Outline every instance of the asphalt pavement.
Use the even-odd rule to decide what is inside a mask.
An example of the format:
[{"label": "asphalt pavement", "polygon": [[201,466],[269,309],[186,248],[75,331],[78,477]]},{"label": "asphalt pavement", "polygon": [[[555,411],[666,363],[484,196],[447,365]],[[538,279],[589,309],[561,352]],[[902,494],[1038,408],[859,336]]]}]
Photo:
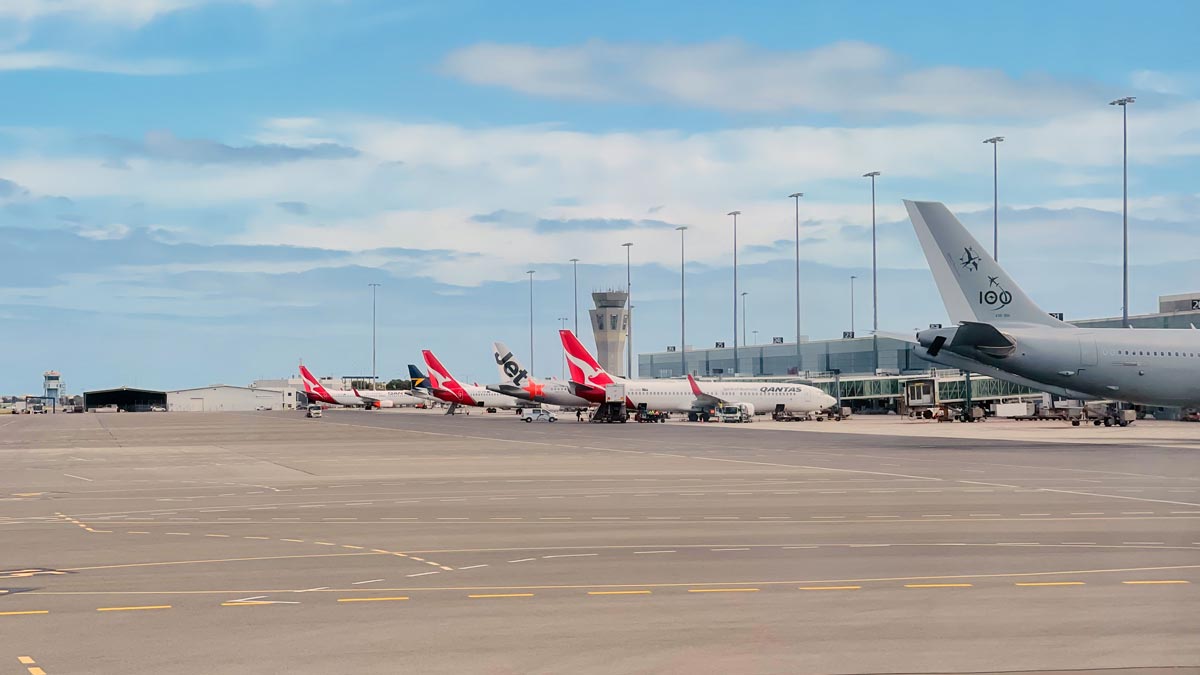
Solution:
[{"label": "asphalt pavement", "polygon": [[987,438],[934,438],[916,425],[897,435],[855,434],[853,419],[833,432],[691,424],[522,423],[512,414],[443,416],[436,412],[338,410],[315,421],[295,412],[98,414],[0,417],[0,673],[664,673],[961,673],[1121,669],[1122,674],[1200,671],[1200,455],[1194,448],[1112,442],[1111,430],[1095,428],[1097,441],[1039,443],[989,430]]}]

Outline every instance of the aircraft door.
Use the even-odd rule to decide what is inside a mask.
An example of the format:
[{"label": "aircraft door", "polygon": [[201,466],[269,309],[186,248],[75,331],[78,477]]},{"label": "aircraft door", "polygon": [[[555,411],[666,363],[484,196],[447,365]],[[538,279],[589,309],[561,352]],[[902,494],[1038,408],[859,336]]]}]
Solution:
[{"label": "aircraft door", "polygon": [[1079,337],[1081,365],[1085,367],[1098,365],[1098,351],[1095,338],[1091,336]]}]

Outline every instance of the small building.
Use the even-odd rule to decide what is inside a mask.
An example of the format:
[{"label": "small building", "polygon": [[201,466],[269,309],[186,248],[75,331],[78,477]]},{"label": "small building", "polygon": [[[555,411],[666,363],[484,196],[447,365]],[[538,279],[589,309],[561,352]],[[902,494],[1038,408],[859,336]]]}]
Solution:
[{"label": "small building", "polygon": [[44,379],[43,398],[58,401],[66,395],[65,385],[62,380],[61,373],[53,370],[44,371]]},{"label": "small building", "polygon": [[251,411],[262,408],[283,409],[295,406],[294,393],[276,389],[243,387],[228,385],[211,385],[213,386],[177,390],[165,392],[167,410],[173,412]]},{"label": "small building", "polygon": [[97,409],[113,407],[126,412],[148,412],[154,407],[166,407],[166,393],[162,391],[150,390],[126,387],[84,392],[84,409],[91,412]]}]

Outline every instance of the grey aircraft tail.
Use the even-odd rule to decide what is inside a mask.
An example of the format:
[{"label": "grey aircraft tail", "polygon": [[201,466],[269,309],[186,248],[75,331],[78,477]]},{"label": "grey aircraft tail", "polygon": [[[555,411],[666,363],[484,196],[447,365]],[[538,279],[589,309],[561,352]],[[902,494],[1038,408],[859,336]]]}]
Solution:
[{"label": "grey aircraft tail", "polygon": [[1066,328],[1071,327],[1045,312],[1030,299],[948,209],[943,203],[904,200],[905,205],[951,320],[957,323],[974,322],[998,325],[1009,324],[1030,324]]}]

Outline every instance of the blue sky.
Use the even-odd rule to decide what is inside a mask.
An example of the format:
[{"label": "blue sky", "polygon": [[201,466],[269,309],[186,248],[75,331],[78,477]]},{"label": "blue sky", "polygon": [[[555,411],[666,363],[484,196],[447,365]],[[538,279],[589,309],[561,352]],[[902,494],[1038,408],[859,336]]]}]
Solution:
[{"label": "blue sky", "polygon": [[[635,349],[656,350],[677,342],[678,225],[688,225],[689,341],[698,346],[731,338],[729,210],[740,208],[741,276],[751,331],[791,337],[792,191],[803,191],[804,331],[816,339],[848,329],[848,277],[869,278],[869,186],[860,174],[879,169],[880,327],[901,330],[942,320],[944,313],[899,202],[903,198],[943,199],[985,240],[990,240],[991,148],[979,141],[1000,133],[1002,261],[1044,307],[1078,317],[1120,314],[1120,113],[1106,101],[1136,94],[1130,112],[1131,310],[1154,311],[1157,295],[1200,289],[1196,177],[1200,164],[1200,65],[1193,44],[1200,9],[1186,2],[846,3],[609,3],[590,5],[324,0],[11,0],[0,5],[0,238],[0,322],[11,346],[0,355],[0,392],[36,390],[42,369],[59,368],[73,390],[127,384],[175,387],[288,375],[301,358],[324,374],[370,370],[370,282],[380,282],[379,373],[397,376],[429,346],[463,379],[489,380],[491,340],[528,345],[525,269],[536,268],[536,371],[557,373],[556,318],[571,315],[570,257],[581,257],[580,293],[624,284],[624,241],[634,241]],[[869,290],[860,281],[857,324],[870,321]]]}]

